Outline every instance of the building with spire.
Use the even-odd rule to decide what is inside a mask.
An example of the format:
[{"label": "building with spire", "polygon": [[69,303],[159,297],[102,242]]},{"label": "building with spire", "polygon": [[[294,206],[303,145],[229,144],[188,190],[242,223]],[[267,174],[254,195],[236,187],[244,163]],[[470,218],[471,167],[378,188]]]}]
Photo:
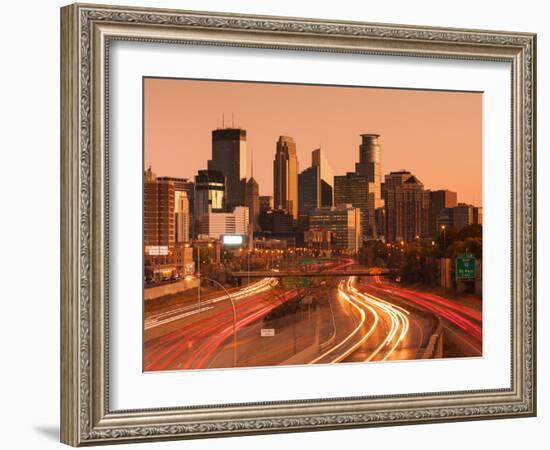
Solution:
[{"label": "building with spire", "polygon": [[259,186],[258,182],[254,178],[253,163],[252,159],[251,166],[251,178],[246,182],[245,191],[245,206],[248,207],[249,213],[249,217],[250,233],[252,233],[259,230],[260,205]]},{"label": "building with spire", "polygon": [[295,221],[298,217],[298,174],[299,168],[296,150],[296,145],[292,137],[286,136],[280,136],[276,145],[276,155],[273,163],[274,185],[274,208],[288,211],[292,216]]}]

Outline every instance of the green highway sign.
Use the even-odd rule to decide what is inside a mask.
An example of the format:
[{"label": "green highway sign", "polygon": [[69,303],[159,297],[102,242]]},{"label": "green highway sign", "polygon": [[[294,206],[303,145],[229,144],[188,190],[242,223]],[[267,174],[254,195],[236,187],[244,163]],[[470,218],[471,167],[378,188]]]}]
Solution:
[{"label": "green highway sign", "polygon": [[286,288],[299,288],[306,287],[310,285],[310,277],[290,276],[288,277],[283,277],[282,280],[283,286]]},{"label": "green highway sign", "polygon": [[457,255],[456,262],[456,280],[468,280],[475,279],[475,275],[476,261],[475,256],[471,254],[466,253]]},{"label": "green highway sign", "polygon": [[311,265],[317,263],[317,261],[312,259],[303,259],[299,262],[303,265]]}]

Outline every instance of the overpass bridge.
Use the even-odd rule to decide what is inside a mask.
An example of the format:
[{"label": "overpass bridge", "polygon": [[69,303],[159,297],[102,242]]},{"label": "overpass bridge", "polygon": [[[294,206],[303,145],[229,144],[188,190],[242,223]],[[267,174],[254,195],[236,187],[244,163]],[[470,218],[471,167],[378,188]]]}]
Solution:
[{"label": "overpass bridge", "polygon": [[270,277],[274,278],[297,277],[337,277],[360,276],[386,276],[397,275],[397,270],[393,269],[378,269],[353,268],[349,269],[342,269],[319,271],[290,270],[278,271],[267,270],[263,271],[246,271],[232,272],[231,275],[236,278],[265,278]]}]

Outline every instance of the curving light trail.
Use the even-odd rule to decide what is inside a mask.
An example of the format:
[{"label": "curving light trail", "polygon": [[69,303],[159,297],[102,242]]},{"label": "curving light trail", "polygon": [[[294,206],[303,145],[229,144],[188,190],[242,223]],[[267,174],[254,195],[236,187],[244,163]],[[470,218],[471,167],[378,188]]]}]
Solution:
[{"label": "curving light trail", "polygon": [[[191,355],[187,362],[192,363],[203,350],[213,348],[206,343],[212,339],[218,346],[221,342],[218,337],[227,338],[225,330],[230,330],[229,337],[233,329],[232,328],[231,309],[227,307],[218,312],[195,321],[183,328],[176,330],[156,339],[145,347],[144,360],[145,370],[166,370],[172,367],[175,360],[187,351],[191,351]],[[258,317],[256,312],[260,311],[265,315],[277,305],[270,301],[270,292],[258,296],[249,297],[236,305],[237,317],[237,329],[247,324],[247,317]],[[283,297],[284,301],[291,299],[297,294],[297,290],[290,290]],[[206,338],[207,342],[201,342]],[[198,348],[195,346],[199,343]]]},{"label": "curving light trail", "polygon": [[[410,324],[408,316],[410,312],[405,309],[383,300],[373,295],[360,292],[355,286],[356,277],[349,277],[346,282],[342,281],[338,288],[338,295],[358,312],[359,321],[355,328],[334,346],[310,362],[315,363],[321,362],[336,363],[342,361],[366,343],[376,330],[380,330],[385,328],[384,324],[389,323],[389,330],[385,332],[383,339],[364,361],[371,361],[380,354],[382,361],[387,360],[404,340],[408,333]],[[372,316],[372,321],[366,330],[368,316]]]},{"label": "curving light trail", "polygon": [[[173,367],[175,361],[185,353],[190,353],[183,364],[177,367],[182,369],[197,368],[202,368],[208,365],[208,361],[233,332],[232,322],[230,318],[230,310],[226,309],[195,321],[183,329],[177,330],[157,339],[145,348],[144,361],[145,370],[165,370]],[[243,288],[231,295],[233,300],[244,299],[236,304],[237,318],[237,329],[263,317],[279,304],[272,302],[270,290],[278,284],[277,278],[266,278],[258,282]],[[181,318],[189,313],[191,308],[197,308],[195,304],[153,316],[146,325],[153,326]],[[344,268],[354,263],[353,259],[341,258],[337,264],[327,270]],[[282,296],[283,303],[299,295],[296,288],[285,292]],[[201,302],[201,311],[204,304],[207,309],[210,304],[227,300],[227,295]]]},{"label": "curving light trail", "polygon": [[386,314],[390,322],[390,329],[386,337],[374,351],[369,356],[365,361],[370,361],[378,355],[383,349],[388,348],[381,360],[384,361],[388,359],[405,338],[409,330],[410,324],[408,316],[411,312],[401,307],[388,302],[368,293],[361,293],[355,286],[351,285],[350,290],[358,297],[368,304]]},{"label": "curving light trail", "polygon": [[471,308],[456,303],[450,300],[433,294],[414,291],[407,289],[378,283],[377,285],[369,285],[368,287],[375,290],[397,296],[414,303],[422,308],[431,312],[453,324],[480,343],[482,340],[482,313]]},{"label": "curving light trail", "polygon": [[[373,317],[373,324],[364,336],[359,339],[359,341],[328,362],[333,363],[340,362],[359,347],[375,330],[379,320],[377,312],[369,306],[363,305],[345,292],[345,285],[344,281],[341,281],[338,288],[338,295],[351,305],[359,314],[359,323],[344,339],[321,355],[310,362],[310,364],[316,363],[342,348],[345,344],[359,334],[366,321],[366,313],[365,309],[369,311]],[[350,277],[347,282],[348,287],[350,285],[352,278]]]},{"label": "curving light trail", "polygon": [[[228,300],[227,295],[222,295],[214,298],[202,301],[200,311],[196,303],[178,308],[169,311],[150,315],[144,322],[144,329],[146,330],[157,326],[211,309],[215,303]],[[246,297],[264,292],[275,287],[278,283],[277,278],[265,278],[261,280],[243,288],[234,293],[230,293],[232,300],[238,300]]]}]

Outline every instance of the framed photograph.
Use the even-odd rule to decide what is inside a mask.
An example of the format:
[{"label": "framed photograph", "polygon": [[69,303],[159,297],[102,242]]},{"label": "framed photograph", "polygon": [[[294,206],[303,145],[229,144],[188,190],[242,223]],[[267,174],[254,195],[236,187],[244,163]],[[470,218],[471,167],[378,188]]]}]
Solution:
[{"label": "framed photograph", "polygon": [[536,415],[535,257],[536,35],[529,33],[456,29],[75,4],[61,9],[61,223],[62,227],[61,270],[61,441],[72,446],[144,441],[531,416]]}]

